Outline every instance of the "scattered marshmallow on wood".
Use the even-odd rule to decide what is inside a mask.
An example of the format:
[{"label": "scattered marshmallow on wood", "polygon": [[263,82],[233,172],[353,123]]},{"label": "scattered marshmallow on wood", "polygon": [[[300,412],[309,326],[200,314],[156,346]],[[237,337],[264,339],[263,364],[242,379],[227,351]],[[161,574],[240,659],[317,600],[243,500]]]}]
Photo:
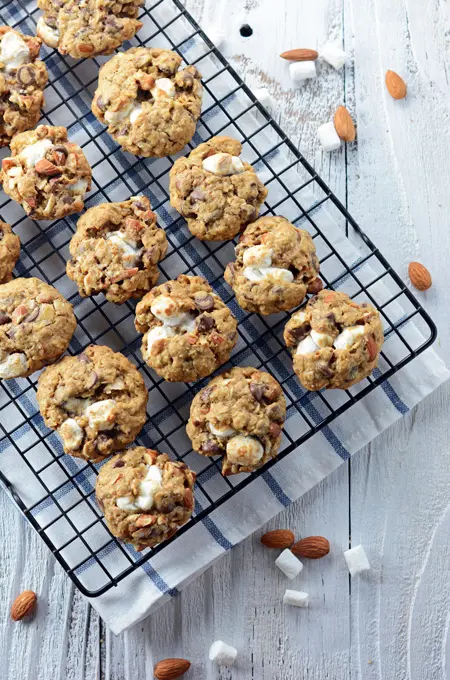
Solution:
[{"label": "scattered marshmallow on wood", "polygon": [[369,571],[371,567],[364,549],[362,545],[359,545],[344,552],[344,556],[346,560],[349,571],[352,576],[365,571]]},{"label": "scattered marshmallow on wood", "polygon": [[227,644],[220,640],[213,642],[210,648],[209,653],[209,660],[214,661],[219,665],[232,666],[236,658],[237,654],[237,650],[233,647]]},{"label": "scattered marshmallow on wood", "polygon": [[291,580],[295,578],[303,569],[303,564],[289,549],[285,549],[278,557],[275,562],[276,566]]},{"label": "scattered marshmallow on wood", "polygon": [[336,70],[340,70],[345,64],[347,60],[347,56],[345,52],[335,43],[327,42],[319,52],[319,56],[325,61],[335,68]]},{"label": "scattered marshmallow on wood", "polygon": [[335,128],[334,122],[331,121],[322,125],[318,128],[317,133],[320,142],[324,151],[329,152],[339,149],[341,145],[341,140]]},{"label": "scattered marshmallow on wood", "polygon": [[290,75],[295,84],[301,85],[307,79],[311,79],[317,76],[316,66],[314,61],[298,61],[296,62],[292,62],[289,66]]},{"label": "scattered marshmallow on wood", "polygon": [[283,599],[283,603],[286,605],[290,605],[298,607],[308,607],[309,603],[309,594],[305,592],[287,589],[284,594]]},{"label": "scattered marshmallow on wood", "polygon": [[275,106],[275,102],[269,91],[265,88],[254,88],[253,93],[263,106],[270,112],[274,111]]}]

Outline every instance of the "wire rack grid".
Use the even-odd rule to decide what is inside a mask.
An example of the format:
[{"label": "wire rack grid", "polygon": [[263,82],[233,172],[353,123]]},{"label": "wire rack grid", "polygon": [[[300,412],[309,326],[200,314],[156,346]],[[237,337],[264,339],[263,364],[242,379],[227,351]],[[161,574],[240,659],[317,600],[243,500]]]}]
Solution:
[{"label": "wire rack grid", "polygon": [[[241,311],[223,278],[224,267],[233,257],[233,243],[202,243],[193,238],[181,217],[170,208],[167,176],[174,159],[140,159],[121,152],[89,110],[100,66],[107,58],[77,62],[46,49],[44,58],[50,74],[43,123],[67,126],[70,137],[81,145],[93,168],[93,188],[87,200],[87,207],[106,201],[123,200],[140,192],[147,194],[167,234],[170,250],[160,266],[161,280],[174,278],[183,272],[204,275],[239,319],[239,340],[229,364],[262,367],[276,377],[283,386],[288,408],[283,440],[278,459],[282,459],[400,369],[435,341],[436,327],[391,267],[343,206],[289,140],[194,21],[179,0],[149,0],[142,12],[143,27],[131,44],[173,48],[189,63],[195,64],[203,74],[204,102],[201,120],[190,148],[216,134],[227,134],[241,140],[244,158],[253,164],[270,191],[262,213],[281,214],[312,233],[321,262],[321,275],[327,287],[340,288],[356,299],[367,299],[379,309],[385,328],[386,340],[377,371],[360,384],[346,391],[305,393],[292,372],[292,362],[281,337],[286,313],[266,318]],[[10,476],[0,467],[0,478],[10,495],[80,590],[91,597],[101,595],[178,538],[139,554],[110,535],[94,499],[95,478],[99,467],[64,455],[57,435],[45,428],[35,400],[37,375],[3,383],[0,387],[0,451],[29,478],[29,493],[18,493]],[[21,208],[0,194],[0,214],[21,236],[22,250],[16,273],[22,276],[37,276],[56,286],[74,304],[78,325],[69,350],[74,355],[91,343],[104,344],[124,353],[141,370],[149,390],[148,419],[137,443],[164,451],[197,471],[195,514],[176,536],[188,531],[260,475],[268,476],[275,459],[254,474],[223,478],[220,473],[220,461],[193,454],[184,430],[192,397],[207,381],[194,384],[167,384],[143,364],[139,351],[140,340],[133,325],[135,303],[113,306],[101,296],[82,300],[65,272],[69,241],[75,230],[77,215],[49,224],[25,219]],[[34,1],[20,0],[0,7],[0,22],[34,34],[38,13]]]}]

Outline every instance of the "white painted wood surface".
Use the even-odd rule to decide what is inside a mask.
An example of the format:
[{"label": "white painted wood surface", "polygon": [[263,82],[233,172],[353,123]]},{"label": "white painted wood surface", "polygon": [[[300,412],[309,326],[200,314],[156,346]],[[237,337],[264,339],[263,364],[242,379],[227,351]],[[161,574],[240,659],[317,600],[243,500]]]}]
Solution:
[{"label": "white painted wood surface", "polygon": [[[448,404],[450,389],[447,384],[270,524],[268,528],[291,527],[301,534],[325,534],[332,543],[332,554],[320,562],[306,564],[300,586],[312,594],[310,610],[283,609],[279,603],[287,581],[273,566],[273,555],[259,546],[259,533],[243,542],[165,607],[131,631],[117,638],[109,634],[8,500],[0,493],[2,536],[0,555],[0,676],[1,680],[122,680],[151,679],[154,662],[169,655],[190,658],[194,667],[185,678],[249,680],[324,680],[436,680],[450,677],[449,603],[450,527],[449,496],[450,485]],[[422,260],[433,272],[435,287],[420,297],[440,327],[439,351],[450,361],[449,334],[450,176],[450,7],[447,0],[245,0],[186,0],[186,5],[204,26],[219,20],[228,37],[225,52],[250,86],[266,86],[277,101],[276,118],[405,278],[410,259]],[[292,90],[285,63],[276,56],[287,48],[321,45],[329,36],[343,42],[354,58],[343,73],[322,66],[320,77],[300,90]],[[343,101],[352,110],[358,125],[358,143],[332,156],[322,154],[314,132]],[[27,587],[39,593],[38,616],[29,624],[12,624],[7,613],[14,596]],[[374,570],[350,583],[341,552],[352,542],[365,545]],[[207,660],[208,645],[219,637],[239,648],[238,662],[231,672],[222,674]],[[391,67],[407,80],[410,92],[405,102],[393,102],[384,89],[384,72]],[[238,29],[243,22],[252,25],[253,37],[241,38]]]}]

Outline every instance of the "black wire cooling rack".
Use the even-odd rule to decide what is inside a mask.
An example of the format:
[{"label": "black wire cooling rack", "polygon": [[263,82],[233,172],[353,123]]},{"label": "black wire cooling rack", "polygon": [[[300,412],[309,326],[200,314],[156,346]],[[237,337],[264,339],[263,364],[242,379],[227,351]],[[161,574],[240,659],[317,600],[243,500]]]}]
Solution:
[{"label": "black wire cooling rack", "polygon": [[[253,163],[270,192],[262,213],[282,214],[312,233],[321,262],[321,275],[327,287],[340,288],[355,298],[367,299],[379,309],[385,326],[386,340],[377,370],[367,380],[345,392],[305,393],[292,372],[292,363],[281,337],[287,314],[265,318],[240,311],[222,277],[226,263],[233,258],[233,244],[201,243],[191,236],[182,218],[169,207],[168,175],[173,159],[139,159],[122,153],[89,111],[99,67],[107,58],[77,62],[45,49],[44,58],[50,74],[43,123],[67,126],[70,138],[81,144],[93,168],[93,188],[86,206],[106,201],[123,200],[144,191],[166,229],[170,248],[161,266],[162,278],[171,279],[184,272],[204,275],[233,310],[239,321],[239,341],[230,363],[266,368],[283,386],[289,409],[279,460],[284,457],[408,363],[434,341],[437,332],[432,321],[382,255],[217,50],[178,0],[150,1],[142,11],[143,28],[131,43],[165,47],[178,51],[187,63],[195,64],[204,76],[204,108],[192,147],[214,135],[227,134],[242,140],[245,159]],[[97,466],[64,455],[57,435],[45,428],[35,401],[37,376],[0,384],[0,428],[3,434],[0,452],[9,465],[1,468],[0,478],[21,510],[80,590],[87,595],[96,597],[118,583],[170,543],[139,554],[110,535],[93,497]],[[254,474],[222,478],[219,461],[194,454],[184,432],[192,397],[207,381],[192,385],[166,383],[145,366],[139,352],[140,339],[133,327],[134,303],[114,307],[101,296],[82,300],[65,274],[68,245],[75,228],[77,215],[49,224],[30,221],[21,209],[2,194],[0,198],[1,218],[13,224],[23,243],[17,275],[37,276],[54,285],[73,303],[79,324],[69,351],[76,354],[91,343],[105,344],[127,355],[142,371],[149,389],[148,421],[137,442],[169,453],[173,457],[184,461],[198,473],[195,514],[176,536],[183,534],[277,462],[273,460]],[[0,22],[34,34],[38,14],[33,0],[6,2],[0,9]],[[17,492],[13,479],[19,468],[22,478],[29,478],[29,493]]]}]

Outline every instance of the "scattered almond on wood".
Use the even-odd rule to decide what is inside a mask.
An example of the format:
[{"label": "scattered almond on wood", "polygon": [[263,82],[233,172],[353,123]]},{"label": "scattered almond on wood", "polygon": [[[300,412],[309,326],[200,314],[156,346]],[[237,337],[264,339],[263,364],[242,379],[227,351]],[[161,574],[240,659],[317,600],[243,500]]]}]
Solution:
[{"label": "scattered almond on wood", "polygon": [[327,555],[330,550],[330,543],[325,537],[319,536],[312,536],[300,540],[291,547],[292,553],[297,557],[302,557],[312,559],[319,559]]},{"label": "scattered almond on wood", "polygon": [[290,547],[294,543],[295,539],[294,533],[289,530],[281,529],[283,530],[276,530],[270,531],[266,533],[261,537],[261,541],[266,547],[280,549],[285,549]]},{"label": "scattered almond on wood", "polygon": [[37,596],[34,592],[30,590],[26,590],[19,595],[13,603],[10,611],[11,617],[14,621],[18,621],[30,615],[34,611],[36,604],[37,600]]},{"label": "scattered almond on wood", "polygon": [[334,123],[336,131],[341,140],[345,142],[353,142],[356,137],[356,131],[354,123],[352,118],[349,112],[345,106],[340,106],[337,110],[334,117]]},{"label": "scattered almond on wood", "polygon": [[175,680],[183,675],[189,670],[191,663],[187,660],[179,658],[168,658],[157,663],[154,669],[154,676],[156,680]]},{"label": "scattered almond on wood", "polygon": [[407,87],[405,81],[395,72],[389,69],[386,74],[386,78],[385,80],[388,91],[393,98],[397,100],[400,100],[406,97],[407,91]]},{"label": "scattered almond on wood", "polygon": [[299,49],[294,49],[287,51],[283,52],[280,57],[289,61],[313,61],[317,60],[319,55],[317,51],[312,49],[306,49],[303,48]]},{"label": "scattered almond on wood", "polygon": [[417,289],[421,291],[426,291],[431,287],[432,283],[432,278],[430,273],[425,266],[418,262],[410,262],[408,269],[409,275],[412,285]]}]

